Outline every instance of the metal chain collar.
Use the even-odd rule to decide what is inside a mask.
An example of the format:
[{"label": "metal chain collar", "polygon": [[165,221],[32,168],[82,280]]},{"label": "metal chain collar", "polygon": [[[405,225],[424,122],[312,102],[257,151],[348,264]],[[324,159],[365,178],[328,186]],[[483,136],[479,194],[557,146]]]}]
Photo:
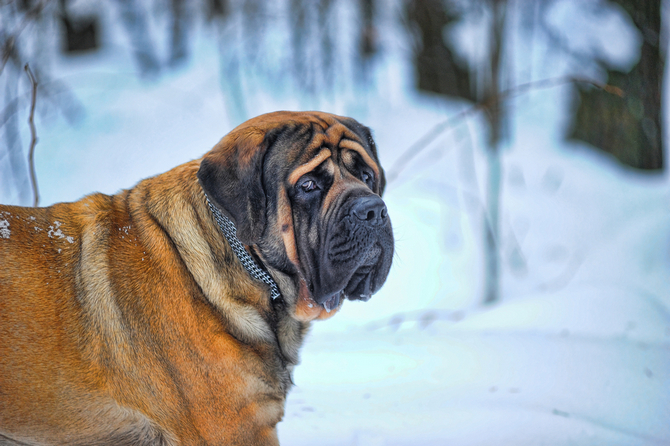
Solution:
[{"label": "metal chain collar", "polygon": [[250,275],[254,278],[270,286],[271,296],[273,300],[281,297],[281,294],[276,283],[269,274],[260,267],[253,259],[246,250],[236,235],[236,228],[233,222],[223,214],[217,207],[212,204],[206,194],[205,195],[209,207],[213,214],[224,236],[239,260]]}]

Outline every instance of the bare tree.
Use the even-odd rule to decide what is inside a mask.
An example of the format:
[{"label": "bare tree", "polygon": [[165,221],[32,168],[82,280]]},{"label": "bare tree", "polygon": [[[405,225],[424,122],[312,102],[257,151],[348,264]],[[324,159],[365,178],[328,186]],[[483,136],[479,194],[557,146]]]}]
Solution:
[{"label": "bare tree", "polygon": [[34,197],[33,206],[37,207],[39,203],[39,195],[36,172],[35,171],[34,156],[37,139],[36,129],[34,121],[38,84],[28,64],[26,64],[24,68],[31,85],[31,100],[28,121],[30,127],[31,137],[29,152],[29,166],[31,183]]},{"label": "bare tree", "polygon": [[491,304],[499,300],[499,280],[500,270],[499,247],[501,168],[500,150],[503,134],[504,112],[504,102],[501,98],[502,89],[500,84],[503,72],[502,56],[503,52],[507,0],[488,0],[492,15],[489,48],[489,54],[487,58],[488,67],[482,67],[487,73],[488,82],[484,86],[484,100],[490,105],[484,110],[489,126],[488,151],[488,168],[486,198],[484,232],[485,275],[484,280],[484,303]]},{"label": "bare tree", "polygon": [[649,171],[663,169],[664,165],[663,153],[663,121],[661,113],[662,93],[662,85],[664,70],[664,49],[661,45],[661,0],[614,0],[613,3],[620,5],[629,15],[643,37],[639,60],[629,72],[622,72],[612,68],[604,61],[596,59],[591,62],[603,67],[608,76],[608,83],[619,88],[626,93],[623,97],[609,95],[602,91],[579,85],[575,98],[574,113],[568,137],[586,142],[599,149],[611,154],[621,162],[632,167]]},{"label": "bare tree", "polygon": [[[416,0],[408,3],[407,16],[417,39],[415,43],[415,60],[418,88],[447,96],[463,98],[478,103],[477,110],[482,110],[488,124],[488,142],[487,157],[488,161],[487,184],[483,210],[484,303],[495,303],[499,297],[499,232],[501,175],[500,146],[502,142],[505,111],[500,82],[504,75],[503,48],[505,40],[506,0],[478,0],[476,7],[488,9],[491,19],[488,32],[488,53],[483,65],[470,67],[456,56],[454,50],[444,38],[444,28],[461,19],[456,8],[439,0]],[[469,13],[481,13],[481,10],[473,9]]]},{"label": "bare tree", "polygon": [[[510,62],[502,57],[510,52],[507,31],[509,0],[482,0],[467,2],[468,8],[458,10],[453,3],[440,0],[411,0],[407,3],[406,18],[413,36],[417,87],[421,90],[475,102],[472,106],[437,125],[403,153],[389,171],[389,181],[393,181],[408,162],[445,131],[453,129],[462,121],[477,113],[482,113],[488,125],[486,189],[483,202],[483,256],[484,262],[483,303],[490,304],[499,300],[500,260],[500,198],[502,183],[501,147],[505,139],[508,110],[505,105],[508,98],[534,89],[549,88],[570,83],[577,87],[582,102],[577,111],[572,137],[588,141],[637,167],[653,169],[661,167],[660,95],[663,64],[660,54],[660,0],[641,2],[614,0],[624,6],[645,36],[640,61],[632,71],[624,75],[608,70],[610,83],[604,84],[582,76],[561,76],[514,86],[502,84],[512,78]],[[467,68],[455,54],[452,44],[445,36],[444,29],[459,21],[467,14],[481,14],[482,9],[488,11],[487,53],[483,60]],[[555,46],[587,63],[604,64],[591,55],[574,54],[544,21],[550,1],[537,3],[538,8],[530,8],[529,26],[534,31],[536,21]]]},{"label": "bare tree", "polygon": [[40,20],[47,2],[27,2],[23,5],[16,2],[11,2],[0,6],[2,12],[0,20],[0,51],[1,49],[0,79],[4,80],[4,107],[0,113],[0,128],[4,134],[4,143],[0,152],[0,186],[7,191],[14,191],[14,197],[18,203],[30,203],[30,188],[29,168],[25,158],[20,133],[21,124],[19,119],[21,107],[24,98],[20,94],[20,81],[23,70],[23,63],[25,59],[21,42],[32,25]]}]

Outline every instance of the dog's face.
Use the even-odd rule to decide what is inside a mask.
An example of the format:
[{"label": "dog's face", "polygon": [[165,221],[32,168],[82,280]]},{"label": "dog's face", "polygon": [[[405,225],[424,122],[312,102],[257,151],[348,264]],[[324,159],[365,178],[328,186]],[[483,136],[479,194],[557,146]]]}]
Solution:
[{"label": "dog's face", "polygon": [[238,229],[238,236],[242,242],[253,247],[266,266],[289,277],[298,298],[292,303],[296,317],[302,320],[329,317],[344,299],[366,300],[382,286],[390,269],[393,252],[393,238],[390,220],[384,203],[380,197],[384,186],[384,175],[378,161],[375,145],[368,129],[352,119],[316,112],[303,113],[277,112],[250,120],[233,130],[203,159],[198,177],[209,198],[233,219]]}]

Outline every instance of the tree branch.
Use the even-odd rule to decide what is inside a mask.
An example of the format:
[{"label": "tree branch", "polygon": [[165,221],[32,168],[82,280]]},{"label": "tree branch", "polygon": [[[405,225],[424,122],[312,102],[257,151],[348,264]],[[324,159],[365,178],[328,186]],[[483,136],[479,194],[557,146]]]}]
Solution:
[{"label": "tree branch", "polygon": [[501,92],[498,97],[490,97],[465,109],[435,126],[401,154],[387,174],[387,183],[393,182],[408,165],[410,161],[426,148],[432,142],[445,131],[452,130],[456,123],[478,112],[489,108],[497,102],[503,101],[511,97],[526,93],[533,90],[545,89],[568,84],[588,84],[612,94],[622,97],[626,94],[623,90],[612,85],[604,84],[592,79],[572,76],[560,76],[521,84]]},{"label": "tree branch", "polygon": [[39,196],[34,163],[34,152],[37,141],[36,129],[34,122],[34,115],[36,102],[37,88],[38,84],[33,75],[28,64],[26,64],[24,68],[30,81],[32,88],[31,104],[28,122],[31,130],[31,140],[29,152],[29,161],[31,181],[34,194],[34,202],[33,206],[37,208],[39,201]]}]

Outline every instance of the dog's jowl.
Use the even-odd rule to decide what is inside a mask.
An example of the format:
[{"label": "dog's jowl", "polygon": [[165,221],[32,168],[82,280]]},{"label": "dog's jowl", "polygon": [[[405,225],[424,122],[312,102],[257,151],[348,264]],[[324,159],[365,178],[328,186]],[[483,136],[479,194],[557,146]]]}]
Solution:
[{"label": "dog's jowl", "polygon": [[256,117],[233,130],[202,158],[177,167],[112,196],[95,193],[73,203],[61,203],[45,208],[0,206],[0,445],[278,445],[276,425],[281,419],[299,349],[310,322],[333,316],[347,299],[367,301],[384,283],[394,254],[391,224],[382,196],[384,176],[370,131],[353,119],[317,112],[279,112]]}]

